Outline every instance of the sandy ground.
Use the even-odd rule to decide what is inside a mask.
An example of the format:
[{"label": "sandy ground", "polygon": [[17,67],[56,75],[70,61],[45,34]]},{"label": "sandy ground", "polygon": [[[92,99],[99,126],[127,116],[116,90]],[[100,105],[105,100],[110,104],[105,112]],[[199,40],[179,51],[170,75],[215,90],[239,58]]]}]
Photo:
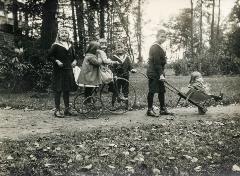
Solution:
[{"label": "sandy ground", "polygon": [[53,117],[53,111],[42,111],[20,110],[10,110],[0,109],[0,141],[7,138],[12,139],[20,139],[26,137],[30,135],[54,135],[63,133],[67,132],[82,131],[98,129],[102,129],[124,127],[139,126],[143,124],[154,124],[173,123],[177,123],[180,121],[210,120],[217,120],[223,118],[240,117],[240,104],[234,105],[215,107],[209,107],[206,115],[198,115],[197,108],[177,108],[170,110],[176,114],[173,117],[169,116],[161,116],[157,118],[147,117],[145,114],[147,110],[130,111],[125,114],[121,115],[112,115],[107,117],[103,115],[98,119],[86,119],[80,116],[74,117],[67,117],[62,119]]}]

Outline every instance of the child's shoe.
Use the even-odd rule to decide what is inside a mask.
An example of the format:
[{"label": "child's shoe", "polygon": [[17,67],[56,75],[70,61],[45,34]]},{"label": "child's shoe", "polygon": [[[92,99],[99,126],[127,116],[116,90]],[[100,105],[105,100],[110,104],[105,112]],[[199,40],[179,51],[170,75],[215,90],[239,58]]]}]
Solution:
[{"label": "child's shoe", "polygon": [[160,110],[159,114],[162,115],[174,115],[174,113],[170,112],[165,108],[164,108]]},{"label": "child's shoe", "polygon": [[152,110],[148,110],[146,114],[148,116],[154,117],[158,117],[158,115]]},{"label": "child's shoe", "polygon": [[55,117],[60,118],[64,118],[64,115],[59,111],[61,110],[55,110],[54,115]]},{"label": "child's shoe", "polygon": [[64,115],[67,116],[76,116],[78,115],[69,108],[66,108],[64,112]]}]

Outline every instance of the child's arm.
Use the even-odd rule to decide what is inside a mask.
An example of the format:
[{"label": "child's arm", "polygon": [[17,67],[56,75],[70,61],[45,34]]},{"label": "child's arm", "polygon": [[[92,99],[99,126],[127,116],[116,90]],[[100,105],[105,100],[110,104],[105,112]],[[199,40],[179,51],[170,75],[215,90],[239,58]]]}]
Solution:
[{"label": "child's arm", "polygon": [[99,66],[103,63],[102,62],[101,60],[98,60],[96,56],[86,56],[89,57],[88,60],[90,64],[95,66]]},{"label": "child's arm", "polygon": [[114,64],[118,64],[118,62],[116,61],[110,60],[112,59],[107,58],[107,56],[105,52],[101,50],[98,50],[98,54],[104,64],[108,64],[113,65]]},{"label": "child's arm", "polygon": [[134,69],[130,60],[129,56],[127,56],[128,66],[128,71],[133,72],[131,73],[136,73],[137,71],[138,70]]},{"label": "child's arm", "polygon": [[190,84],[190,88],[193,88],[197,90],[205,93],[206,92],[205,89],[204,85],[202,83],[198,82],[193,82],[195,83]]}]

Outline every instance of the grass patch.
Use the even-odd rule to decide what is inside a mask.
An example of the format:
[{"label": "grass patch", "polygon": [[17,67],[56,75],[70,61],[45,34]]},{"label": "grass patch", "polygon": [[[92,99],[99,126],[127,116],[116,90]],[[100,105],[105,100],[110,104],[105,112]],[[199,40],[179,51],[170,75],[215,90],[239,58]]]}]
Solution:
[{"label": "grass patch", "polygon": [[[6,107],[8,106],[13,108],[22,109],[26,108],[43,110],[50,109],[54,109],[53,92],[45,93],[28,92],[26,93],[10,93],[5,91],[0,91],[1,96],[0,97],[0,107]],[[240,76],[212,76],[210,77],[205,77],[206,82],[211,85],[211,89],[213,94],[219,95],[220,92],[224,93],[224,99],[219,103],[226,105],[240,102]],[[131,84],[135,87],[137,96],[137,108],[145,108],[147,104],[148,80],[142,74],[138,73],[136,74],[132,74],[130,80]],[[173,85],[180,90],[182,87],[187,86],[190,78],[189,76],[167,76],[167,80]],[[166,97],[166,103],[168,107],[175,107],[178,99],[177,95],[167,90]],[[73,93],[70,98],[70,102],[73,102],[73,99],[76,94],[77,93]],[[157,97],[156,95],[154,101],[157,106],[158,104]],[[63,100],[61,98],[62,104],[63,106]]]}]

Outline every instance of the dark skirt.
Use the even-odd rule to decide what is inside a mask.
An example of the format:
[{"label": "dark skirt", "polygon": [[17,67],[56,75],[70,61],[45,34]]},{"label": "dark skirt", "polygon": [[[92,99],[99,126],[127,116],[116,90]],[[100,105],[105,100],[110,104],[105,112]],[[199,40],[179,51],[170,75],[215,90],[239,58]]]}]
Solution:
[{"label": "dark skirt", "polygon": [[55,91],[76,91],[77,89],[77,85],[74,78],[73,70],[71,69],[57,69],[53,71],[52,88]]},{"label": "dark skirt", "polygon": [[149,93],[165,93],[166,91],[164,83],[165,82],[160,80],[154,79],[149,79],[148,82],[149,89]]}]

